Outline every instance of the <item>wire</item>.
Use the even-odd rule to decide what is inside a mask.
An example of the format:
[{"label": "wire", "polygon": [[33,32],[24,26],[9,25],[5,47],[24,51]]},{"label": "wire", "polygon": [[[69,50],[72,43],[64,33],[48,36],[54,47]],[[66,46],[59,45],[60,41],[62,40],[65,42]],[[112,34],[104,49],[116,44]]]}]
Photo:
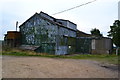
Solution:
[{"label": "wire", "polygon": [[93,0],[93,1],[88,2],[74,7],[61,11],[53,14],[52,15],[60,14],[61,13],[74,9],[85,5],[95,2],[97,0]]}]

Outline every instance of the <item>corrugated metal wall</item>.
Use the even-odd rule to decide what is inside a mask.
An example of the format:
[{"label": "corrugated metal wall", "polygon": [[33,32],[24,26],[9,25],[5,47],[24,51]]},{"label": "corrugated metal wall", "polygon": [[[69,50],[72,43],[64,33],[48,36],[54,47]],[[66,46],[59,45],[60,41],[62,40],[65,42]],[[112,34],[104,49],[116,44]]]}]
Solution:
[{"label": "corrugated metal wall", "polygon": [[27,45],[31,45],[40,46],[39,48],[34,51],[47,53],[54,54],[55,54],[56,38],[57,34],[57,26],[53,24],[52,24],[49,22],[41,18],[39,18],[39,15],[35,15],[35,16],[24,24],[25,25],[20,26],[20,30],[22,34],[22,44]]},{"label": "corrugated metal wall", "polygon": [[[75,44],[74,45],[69,43],[71,42],[69,41],[73,41],[70,43],[75,43],[75,42],[76,40],[71,39],[76,37],[76,31],[60,26],[55,24],[51,23],[48,21],[42,18],[41,19],[39,15],[34,15],[33,18],[29,19],[24,25],[20,26],[20,30],[22,34],[22,44],[27,45],[33,45],[37,46],[35,45],[39,46],[37,45],[41,46],[37,49],[35,50],[38,52],[42,52],[51,54],[55,54],[58,55],[71,53],[75,51]],[[63,37],[65,36],[68,38]],[[69,38],[70,37],[72,38]],[[72,47],[69,47],[70,46]]]},{"label": "corrugated metal wall", "polygon": [[81,37],[77,38],[77,39],[76,52],[80,53],[87,54],[91,53],[91,43],[92,39],[90,38],[84,37]]},{"label": "corrugated metal wall", "polygon": [[93,39],[92,42],[94,42],[94,45],[91,45],[95,47],[93,48],[92,49],[92,53],[95,54],[110,54],[112,51],[112,40],[108,38],[102,38],[98,39]]}]

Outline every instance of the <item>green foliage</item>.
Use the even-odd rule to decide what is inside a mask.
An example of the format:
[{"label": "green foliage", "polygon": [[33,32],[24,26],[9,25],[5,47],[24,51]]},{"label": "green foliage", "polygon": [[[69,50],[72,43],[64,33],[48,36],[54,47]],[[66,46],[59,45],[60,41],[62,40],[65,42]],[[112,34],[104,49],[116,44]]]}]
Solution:
[{"label": "green foliage", "polygon": [[120,21],[119,20],[115,20],[115,23],[114,21],[113,26],[110,26],[110,30],[111,29],[108,33],[110,34],[108,36],[112,37],[113,41],[114,44],[118,47],[120,47]]},{"label": "green foliage", "polygon": [[98,37],[102,37],[103,36],[100,32],[99,29],[93,28],[95,29],[93,29],[90,31],[92,35],[94,35]]}]

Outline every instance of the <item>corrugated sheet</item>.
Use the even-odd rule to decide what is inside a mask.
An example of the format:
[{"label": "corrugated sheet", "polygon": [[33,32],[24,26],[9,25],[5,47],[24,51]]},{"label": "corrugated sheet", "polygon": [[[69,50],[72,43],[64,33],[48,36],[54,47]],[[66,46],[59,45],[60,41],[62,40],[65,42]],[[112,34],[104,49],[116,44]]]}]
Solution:
[{"label": "corrugated sheet", "polygon": [[93,39],[89,38],[83,37],[85,38],[77,38],[77,39],[76,52],[81,53],[87,53],[87,54],[91,53],[91,40]]},{"label": "corrugated sheet", "polygon": [[[35,49],[38,51],[47,53],[51,54],[55,53],[53,54],[68,54],[66,53],[71,52],[76,51],[74,50],[76,49],[72,50],[74,46],[75,49],[75,45],[73,45],[69,43],[70,41],[71,40],[67,41],[64,38],[64,36],[69,37],[74,37],[75,39],[76,35],[76,31],[74,30],[69,29],[66,27],[61,26],[56,24],[54,24],[48,21],[55,18],[53,18],[43,13],[39,14],[42,15],[44,17],[50,19],[48,20],[43,18],[38,15],[36,15],[32,18],[28,20],[27,21],[27,22],[22,25],[21,24],[20,30],[22,34],[22,41],[23,43],[21,44],[28,45],[35,45],[40,46],[39,49]],[[71,43],[75,43],[75,40],[70,39],[74,42]],[[72,46],[69,50],[68,46]]]}]

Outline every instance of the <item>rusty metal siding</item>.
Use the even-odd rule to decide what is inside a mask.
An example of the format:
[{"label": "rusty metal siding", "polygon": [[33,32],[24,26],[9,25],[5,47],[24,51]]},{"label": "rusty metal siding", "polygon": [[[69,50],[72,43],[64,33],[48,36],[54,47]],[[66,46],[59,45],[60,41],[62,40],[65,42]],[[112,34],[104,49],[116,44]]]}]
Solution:
[{"label": "rusty metal siding", "polygon": [[4,38],[5,44],[7,46],[12,47],[16,47],[20,45],[21,45],[21,33],[16,31],[8,31]]},{"label": "rusty metal siding", "polygon": [[6,35],[6,39],[20,39],[21,37],[21,33],[16,31],[8,31]]}]

